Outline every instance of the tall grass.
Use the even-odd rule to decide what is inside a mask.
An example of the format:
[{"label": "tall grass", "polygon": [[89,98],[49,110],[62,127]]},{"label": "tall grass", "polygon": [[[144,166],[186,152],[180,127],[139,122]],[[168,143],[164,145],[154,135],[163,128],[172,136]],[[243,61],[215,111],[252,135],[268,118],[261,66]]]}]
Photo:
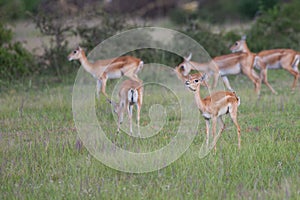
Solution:
[{"label": "tall grass", "polygon": [[[237,137],[234,125],[226,119],[226,129],[217,144],[218,149],[216,154],[211,153],[201,160],[198,156],[200,147],[204,139],[204,121],[201,117],[198,134],[189,149],[176,161],[167,167],[157,171],[141,174],[135,174],[119,172],[106,166],[91,156],[78,139],[73,120],[71,107],[72,85],[61,84],[35,89],[28,88],[26,92],[19,89],[8,89],[0,97],[0,199],[298,199],[300,190],[300,157],[299,153],[300,141],[300,95],[299,84],[294,94],[290,92],[291,78],[285,71],[269,71],[269,80],[273,87],[278,91],[279,95],[273,95],[263,84],[261,99],[256,98],[252,84],[243,76],[231,77],[232,84],[241,98],[241,104],[239,108],[239,121],[242,132],[242,149],[237,151]],[[103,116],[106,123],[114,123],[109,107],[103,97],[99,103],[98,116]],[[162,131],[162,137],[157,137],[153,145],[164,145],[167,135],[169,130],[174,128],[171,119],[176,124],[177,117],[169,116],[170,121]],[[147,123],[147,104],[145,99],[145,109],[142,114],[141,123]],[[148,102],[159,100],[161,95],[147,97]],[[107,129],[113,133],[116,127],[107,125]],[[120,133],[117,139],[126,137]]]}]

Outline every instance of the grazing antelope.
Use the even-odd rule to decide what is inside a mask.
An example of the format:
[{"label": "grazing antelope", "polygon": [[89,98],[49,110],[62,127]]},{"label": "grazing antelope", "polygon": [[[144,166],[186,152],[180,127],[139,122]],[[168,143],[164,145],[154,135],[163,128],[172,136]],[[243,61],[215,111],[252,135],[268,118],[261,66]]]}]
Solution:
[{"label": "grazing antelope", "polygon": [[213,76],[213,86],[211,87],[215,88],[217,86],[217,82],[219,77],[219,68],[213,63],[207,64],[203,64],[192,61],[191,62],[192,54],[191,52],[188,57],[184,57],[184,59],[182,63],[175,67],[175,71],[179,79],[181,79],[184,83],[188,78],[188,76],[191,70],[195,70],[199,71],[204,72]]},{"label": "grazing antelope", "polygon": [[[296,86],[298,78],[299,78],[299,72],[298,67],[300,59],[300,52],[290,49],[273,49],[269,50],[266,50],[262,51],[255,55],[259,56],[257,57],[264,63],[255,63],[255,67],[260,69],[265,82],[267,81],[267,69],[277,69],[282,68],[288,71],[288,72],[294,76],[294,80],[292,86],[292,90],[294,90]],[[234,52],[250,52],[247,45],[245,39],[247,38],[243,37],[241,41],[236,41],[234,45],[229,49]]]},{"label": "grazing antelope", "polygon": [[[254,56],[242,52],[234,53],[213,58],[212,61],[205,63],[199,63],[191,61],[190,62],[191,56],[190,56],[181,64],[176,67],[175,71],[182,73],[182,77],[186,77],[193,68],[200,71],[206,71],[209,69],[216,68],[212,71],[215,71],[214,75],[215,79],[213,86],[215,89],[217,82],[216,74],[219,74],[220,74],[225,85],[230,91],[234,91],[230,85],[229,81],[227,77],[229,75],[236,75],[242,73],[248,77],[254,84],[257,95],[260,95],[260,90],[261,82],[259,77],[253,69]],[[218,73],[216,72],[218,68]]]},{"label": "grazing antelope", "polygon": [[120,125],[123,121],[123,114],[125,109],[127,109],[127,111],[129,119],[130,129],[130,133],[132,133],[132,110],[134,105],[136,105],[137,109],[137,118],[138,134],[140,134],[139,126],[140,116],[140,111],[142,106],[143,94],[143,87],[141,82],[134,81],[128,79],[123,82],[120,86],[119,93],[119,103],[115,103],[114,101],[110,100],[107,101],[113,106],[114,110],[114,111],[118,116],[118,127],[117,131],[118,133],[120,129]]},{"label": "grazing antelope", "polygon": [[203,116],[206,122],[206,144],[208,147],[209,139],[209,130],[210,120],[212,120],[212,128],[213,144],[216,151],[216,145],[217,137],[215,137],[217,122],[220,126],[219,136],[225,128],[225,125],[222,119],[222,115],[229,113],[231,118],[237,129],[238,139],[238,148],[240,149],[241,144],[240,133],[240,127],[238,123],[237,118],[238,107],[240,104],[240,98],[236,96],[236,92],[224,91],[218,91],[202,99],[200,95],[200,85],[204,85],[203,84],[206,78],[206,74],[200,74],[197,76],[191,76],[187,82],[185,83],[188,88],[193,92],[194,92],[196,104]]},{"label": "grazing antelope", "polygon": [[130,56],[123,56],[115,58],[103,60],[98,60],[92,63],[88,61],[84,51],[80,46],[74,50],[68,55],[68,60],[70,61],[74,60],[78,60],[86,71],[90,73],[93,77],[97,79],[97,97],[99,97],[100,90],[107,98],[106,89],[106,83],[108,79],[114,79],[119,78],[123,76],[126,76],[134,81],[141,82],[137,75],[137,73],[142,69],[143,65],[143,61],[137,58]]},{"label": "grazing antelope", "polygon": [[[198,71],[199,72],[189,74],[185,76],[183,74],[180,68],[178,67],[176,67],[175,70],[176,73],[179,79],[180,79],[185,83],[190,79],[192,79],[203,75],[203,73]],[[204,81],[200,84],[208,88],[209,86],[207,81],[206,80],[202,80]]]}]

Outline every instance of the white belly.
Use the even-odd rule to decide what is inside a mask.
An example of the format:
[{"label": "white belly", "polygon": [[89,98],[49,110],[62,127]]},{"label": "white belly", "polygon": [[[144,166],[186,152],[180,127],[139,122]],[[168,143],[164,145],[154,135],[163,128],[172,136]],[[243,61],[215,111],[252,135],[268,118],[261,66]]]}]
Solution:
[{"label": "white belly", "polygon": [[[223,107],[218,111],[218,115],[217,115],[218,117],[224,115],[228,113],[231,108],[231,104],[225,107]],[[209,119],[211,119],[211,114],[207,112],[203,112],[202,115],[204,118],[208,120]]]},{"label": "white belly", "polygon": [[112,72],[107,73],[107,78],[110,79],[116,79],[122,77],[122,72],[119,70],[120,71]]},{"label": "white belly", "polygon": [[206,112],[205,112],[201,114],[203,115],[202,116],[206,119],[210,119],[211,118],[211,114],[210,114]]},{"label": "white belly", "polygon": [[227,113],[231,106],[228,106],[221,108],[218,113],[218,117],[219,116],[223,115]]},{"label": "white belly", "polygon": [[222,76],[229,75],[233,75],[240,74],[241,72],[240,64],[235,64],[237,65],[234,65],[230,67],[226,67],[220,68],[220,75]]},{"label": "white belly", "polygon": [[273,64],[267,64],[267,68],[270,69],[280,69],[281,67],[280,62],[277,62]]}]

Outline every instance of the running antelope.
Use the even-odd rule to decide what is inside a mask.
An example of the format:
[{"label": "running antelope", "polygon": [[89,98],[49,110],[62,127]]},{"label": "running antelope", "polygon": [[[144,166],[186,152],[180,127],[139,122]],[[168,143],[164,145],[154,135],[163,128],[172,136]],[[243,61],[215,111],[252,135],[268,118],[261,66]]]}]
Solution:
[{"label": "running antelope", "polygon": [[123,115],[125,108],[127,111],[129,120],[130,130],[131,135],[132,133],[132,110],[134,105],[136,105],[137,109],[137,118],[138,134],[140,134],[139,126],[140,116],[140,111],[142,106],[143,94],[143,87],[141,82],[134,81],[128,79],[123,82],[120,86],[119,93],[119,103],[117,103],[111,100],[107,101],[113,106],[114,110],[114,111],[118,116],[118,127],[117,131],[118,133],[120,129],[120,125],[123,121]]},{"label": "running antelope", "polygon": [[141,82],[137,75],[138,72],[142,69],[143,65],[143,61],[137,58],[130,56],[124,56],[103,60],[98,60],[94,62],[89,62],[84,51],[80,46],[74,50],[68,55],[68,60],[70,61],[74,60],[78,60],[86,71],[90,73],[93,77],[97,79],[97,97],[99,97],[100,90],[108,99],[108,95],[106,93],[106,83],[108,79],[114,79],[119,78],[123,76],[126,76],[134,81]]},{"label": "running antelope", "polygon": [[[276,92],[275,91],[272,87],[268,85],[267,76],[267,69],[277,69],[282,68],[286,70],[295,77],[292,86],[292,90],[294,90],[296,86],[299,75],[298,65],[300,60],[300,52],[295,51],[291,49],[273,49],[271,50],[265,50],[258,53],[257,56],[256,61],[258,60],[259,62],[254,62],[254,66],[259,69],[261,70],[261,77],[267,86],[271,89],[274,94]],[[241,40],[237,41],[233,45],[230,49],[233,52],[238,52],[251,53],[247,45],[245,35]]]},{"label": "running antelope", "polygon": [[180,72],[182,75],[182,77],[186,77],[192,69],[195,69],[204,72],[211,70],[214,72],[214,81],[213,88],[215,88],[217,83],[217,75],[221,75],[223,81],[227,89],[234,91],[231,86],[227,77],[229,75],[236,75],[242,73],[248,77],[254,84],[257,95],[260,95],[261,82],[259,77],[253,69],[254,55],[241,52],[220,56],[214,58],[209,62],[201,63],[190,61],[191,55],[185,59],[183,63],[179,64],[175,69],[176,73]]},{"label": "running antelope", "polygon": [[240,127],[238,123],[237,118],[238,107],[240,104],[240,98],[236,96],[236,92],[224,91],[218,91],[204,98],[200,97],[200,85],[204,85],[203,84],[206,78],[206,74],[199,74],[198,76],[194,76],[189,78],[189,80],[185,83],[188,88],[194,93],[195,99],[196,104],[203,116],[206,122],[206,144],[208,147],[209,141],[209,132],[210,120],[212,120],[212,126],[213,146],[216,151],[216,147],[217,137],[215,136],[217,123],[219,123],[219,127],[220,129],[218,135],[222,135],[221,134],[225,128],[225,125],[222,119],[222,116],[228,113],[230,116],[237,129],[238,141],[238,148],[240,149],[241,144],[240,133]]}]

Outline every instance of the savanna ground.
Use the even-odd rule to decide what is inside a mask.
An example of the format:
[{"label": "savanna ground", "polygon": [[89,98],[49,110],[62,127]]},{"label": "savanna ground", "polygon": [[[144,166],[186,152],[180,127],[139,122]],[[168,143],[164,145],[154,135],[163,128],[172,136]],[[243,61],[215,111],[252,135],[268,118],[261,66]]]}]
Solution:
[{"label": "savanna ground", "polygon": [[[137,174],[121,172],[106,166],[92,156],[79,141],[72,114],[72,89],[75,75],[60,83],[53,83],[46,77],[34,82],[27,81],[19,85],[12,85],[1,92],[0,101],[0,149],[1,155],[0,178],[0,199],[298,199],[300,194],[300,156],[299,152],[300,142],[300,95],[299,82],[295,92],[291,94],[290,87],[293,79],[288,73],[282,70],[269,70],[269,81],[279,94],[274,95],[262,84],[261,99],[257,99],[250,81],[243,76],[231,77],[232,84],[241,98],[241,104],[239,108],[239,121],[242,133],[242,149],[237,151],[237,136],[233,123],[227,118],[227,127],[217,144],[218,149],[216,154],[212,153],[201,159],[199,157],[199,149],[205,138],[205,129],[204,120],[200,117],[200,124],[195,138],[190,147],[180,158],[170,165],[162,169],[147,173]],[[174,126],[180,118],[175,117],[176,112],[171,112],[166,121],[170,121],[154,139],[151,148],[155,149],[168,143],[174,135]],[[116,125],[110,126],[114,123],[110,108],[103,97],[97,104],[98,117],[99,123],[104,122],[109,139],[115,136]],[[148,122],[148,102],[165,101],[163,94],[145,96],[145,103],[142,113],[141,124]],[[120,133],[116,139],[124,139],[124,134]],[[111,89],[112,81],[107,88]]]},{"label": "savanna ground", "polygon": [[[290,90],[292,79],[288,73],[282,70],[269,70],[269,81],[279,95],[273,95],[263,84],[260,99],[254,93],[253,86],[245,76],[230,76],[231,84],[241,98],[241,103],[238,114],[242,137],[242,148],[238,152],[236,128],[226,116],[226,130],[218,141],[216,154],[212,152],[203,158],[199,158],[200,149],[205,139],[205,124],[203,118],[199,116],[200,123],[196,132],[190,133],[195,135],[193,142],[184,154],[176,161],[164,168],[151,172],[138,174],[121,172],[106,166],[94,157],[81,142],[73,119],[72,104],[73,87],[76,70],[74,65],[74,73],[62,79],[50,75],[10,82],[0,81],[0,199],[299,199],[300,193],[300,117],[300,82],[293,94]],[[164,126],[157,134],[150,138],[133,140],[123,132],[116,136],[116,116],[111,113],[111,108],[102,96],[96,103],[97,119],[108,137],[123,149],[132,149],[138,152],[154,151],[170,143],[175,136],[181,119],[177,96],[162,88],[159,92],[155,92],[157,87],[146,87],[141,119],[141,126],[147,126],[152,119],[160,119],[161,115],[152,115],[151,106],[159,104],[168,110],[164,114],[165,120],[161,121]],[[248,28],[254,29],[248,33],[252,49],[285,47],[298,49],[297,43],[299,32],[297,3],[282,11],[274,8],[262,20],[259,26],[243,25],[241,35]],[[37,55],[43,55],[44,46],[51,46],[51,38],[40,33],[32,22],[13,23],[14,40],[20,41],[32,52]],[[206,47],[212,46],[214,49],[225,48],[225,44],[218,46],[220,36],[208,37]],[[212,29],[215,33],[242,28],[239,21],[237,27],[218,26]],[[159,19],[151,25],[173,28],[168,20]],[[68,36],[70,49],[79,44],[79,37]],[[184,94],[190,94],[178,80],[178,85]],[[108,81],[108,89],[111,93],[115,81]],[[213,15],[224,16],[220,9],[214,9],[218,12],[209,14]],[[2,10],[9,13],[19,12],[13,8]],[[178,18],[181,22],[186,17],[181,13],[177,13]],[[189,109],[197,109],[193,102]],[[154,77],[150,75],[150,81],[156,82]],[[231,43],[235,40],[227,39]],[[156,106],[159,111],[162,107]],[[251,7],[246,6],[246,11]],[[194,21],[190,25],[195,26]]]}]

